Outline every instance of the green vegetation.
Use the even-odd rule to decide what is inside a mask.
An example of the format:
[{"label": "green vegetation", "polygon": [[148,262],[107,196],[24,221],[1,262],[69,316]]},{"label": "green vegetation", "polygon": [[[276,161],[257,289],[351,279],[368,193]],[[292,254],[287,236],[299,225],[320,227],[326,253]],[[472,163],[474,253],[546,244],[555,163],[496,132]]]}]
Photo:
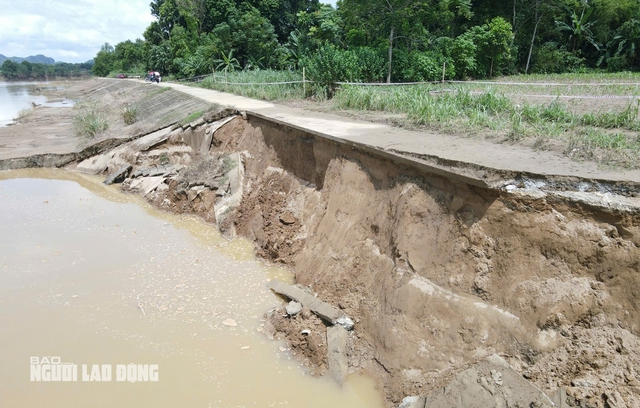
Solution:
[{"label": "green vegetation", "polygon": [[26,61],[19,63],[14,62],[10,60],[5,60],[0,67],[0,74],[10,80],[18,80],[41,79],[60,77],[80,77],[90,75],[91,63],[74,64],[64,63],[60,62],[52,65],[48,64],[33,63]]},{"label": "green vegetation", "polygon": [[302,81],[302,74],[297,72],[289,71],[265,70],[230,72],[223,75],[210,76],[204,79],[200,84],[203,87],[220,91],[229,92],[249,97],[266,100],[278,100],[300,98],[304,98],[303,83],[279,84],[274,83],[287,82],[298,82]]},{"label": "green vegetation", "polygon": [[195,112],[194,112],[185,117],[178,122],[179,125],[182,126],[186,125],[190,123],[203,116],[205,112],[206,111],[200,110]]},{"label": "green vegetation", "polygon": [[169,164],[170,163],[170,159],[169,155],[165,152],[164,152],[160,154],[159,159],[160,164],[165,165]]},{"label": "green vegetation", "polygon": [[298,71],[303,67],[308,68],[309,78],[322,84],[321,90],[331,95],[339,81],[374,82],[432,81],[441,79],[443,74],[448,79],[482,78],[520,73],[555,73],[597,70],[604,72],[637,71],[640,67],[640,0],[499,0],[490,2],[475,0],[387,0],[340,0],[336,9],[317,0],[240,0],[212,1],[152,0],[150,13],[156,18],[143,33],[144,38],[112,45],[105,43],[94,59],[93,74],[104,76],[118,72],[145,72],[152,69],[181,78],[210,74],[215,70],[226,73],[242,70],[260,70],[269,69]]},{"label": "green vegetation", "polygon": [[461,134],[473,133],[513,141],[520,140],[528,137],[535,138],[535,147],[544,148],[551,140],[560,143],[568,153],[577,148],[584,155],[593,158],[595,149],[615,150],[625,156],[616,158],[609,154],[606,160],[616,162],[622,166],[637,168],[640,149],[640,104],[638,100],[619,111],[574,113],[557,99],[545,104],[515,104],[512,100],[488,86],[482,91],[469,92],[465,84],[444,89],[439,85],[429,85],[394,87],[345,86],[337,92],[331,104],[335,109],[384,112],[403,114],[408,125],[424,126],[446,132]]},{"label": "green vegetation", "polygon": [[122,117],[125,124],[126,125],[130,125],[136,122],[137,121],[138,113],[138,107],[135,105],[125,105],[122,109]]},{"label": "green vegetation", "polygon": [[[394,113],[404,124],[472,134],[494,135],[497,139],[515,141],[533,139],[536,148],[544,148],[560,142],[567,152],[606,150],[625,151],[628,157],[637,157],[638,105],[607,104],[602,110],[567,108],[564,98],[571,95],[632,97],[640,95],[640,29],[640,0],[429,0],[339,0],[336,8],[313,0],[153,0],[150,5],[154,20],[139,39],[112,45],[105,43],[95,58],[94,74],[104,76],[120,72],[160,71],[164,78],[205,77],[200,86],[266,100],[281,100],[311,97],[325,102],[330,109]],[[429,82],[434,85],[382,87],[348,86],[344,82],[375,83]],[[505,75],[507,84],[470,82],[441,84],[442,80],[490,79]],[[203,114],[198,111],[180,122],[186,124]],[[301,84],[303,69],[311,83]],[[529,84],[516,87],[507,83],[516,81]],[[525,95],[543,95],[529,102]],[[541,83],[559,81],[560,87]]]},{"label": "green vegetation", "polygon": [[93,105],[85,105],[77,107],[81,110],[75,117],[73,123],[74,129],[77,135],[85,138],[92,139],[102,132],[108,129],[109,123],[106,115],[101,112]]}]

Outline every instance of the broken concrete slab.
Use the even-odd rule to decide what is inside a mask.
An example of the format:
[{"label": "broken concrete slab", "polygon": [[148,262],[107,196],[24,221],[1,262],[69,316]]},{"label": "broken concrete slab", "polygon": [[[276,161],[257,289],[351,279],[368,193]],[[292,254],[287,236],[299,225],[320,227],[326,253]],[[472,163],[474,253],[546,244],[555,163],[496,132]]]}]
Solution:
[{"label": "broken concrete slab", "polygon": [[214,135],[217,130],[224,125],[234,119],[238,115],[234,115],[222,119],[217,121],[213,123],[206,129],[205,133],[199,152],[201,155],[205,155],[209,153]]},{"label": "broken concrete slab", "polygon": [[155,177],[148,177],[138,178],[133,181],[130,186],[130,190],[135,190],[141,192],[142,195],[145,196],[156,189],[158,186],[164,182],[165,178],[161,176]]},{"label": "broken concrete slab", "polygon": [[550,408],[555,406],[551,399],[534,385],[526,380],[498,355],[494,354],[470,368],[456,375],[450,383],[426,396],[420,397],[406,407],[417,408],[437,407],[458,408],[482,408],[525,407]]},{"label": "broken concrete slab", "polygon": [[136,151],[146,151],[151,149],[165,142],[168,138],[171,132],[171,128],[167,127],[167,128],[162,129],[144,136],[140,138],[127,143],[127,145],[131,150]]},{"label": "broken concrete slab", "polygon": [[131,156],[141,151],[147,150],[167,140],[170,129],[165,128],[118,146],[104,153],[95,155],[80,162],[76,167],[77,171],[88,174],[99,174],[110,168],[117,168],[129,164],[131,160]]},{"label": "broken concrete slab", "polygon": [[181,165],[157,165],[149,167],[139,168],[131,174],[131,178],[146,177],[161,176],[159,175],[166,176],[174,175],[185,166]]},{"label": "broken concrete slab", "polygon": [[350,331],[354,328],[354,322],[350,318],[346,316],[341,316],[343,317],[338,318],[336,324],[344,328],[345,330]]},{"label": "broken concrete slab", "polygon": [[413,396],[409,396],[404,398],[398,408],[421,408],[425,407],[425,397]]},{"label": "broken concrete slab", "polygon": [[324,320],[332,325],[336,324],[339,318],[345,315],[342,311],[298,288],[279,281],[274,280],[269,282],[269,287],[275,292],[289,299],[295,300],[311,310],[314,313]]},{"label": "broken concrete slab", "polygon": [[110,185],[114,183],[121,183],[127,176],[132,168],[133,167],[129,164],[120,167],[110,174],[104,182],[105,185]]},{"label": "broken concrete slab", "polygon": [[327,357],[329,369],[329,373],[339,385],[343,384],[348,373],[348,358],[347,353],[349,337],[348,333],[345,329],[338,325],[327,327]]},{"label": "broken concrete slab", "polygon": [[[219,224],[224,223],[225,219],[234,214],[230,211],[240,206],[243,194],[244,176],[244,165],[241,153],[235,153],[228,156],[232,166],[223,177],[227,179],[227,184],[220,185],[216,193],[216,197],[221,197],[214,205],[215,218]],[[232,223],[225,231],[225,236],[230,238],[235,236],[235,229]],[[226,193],[228,189],[229,194]]]},{"label": "broken concrete slab", "polygon": [[567,402],[567,397],[566,390],[564,387],[560,387],[557,391],[552,397],[552,399],[554,403],[557,408],[569,408],[569,406]]}]

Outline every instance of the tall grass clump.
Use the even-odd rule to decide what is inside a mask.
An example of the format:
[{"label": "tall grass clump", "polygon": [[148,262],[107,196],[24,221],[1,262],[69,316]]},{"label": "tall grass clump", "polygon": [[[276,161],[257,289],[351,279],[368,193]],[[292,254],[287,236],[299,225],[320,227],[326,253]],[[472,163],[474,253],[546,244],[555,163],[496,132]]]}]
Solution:
[{"label": "tall grass clump", "polygon": [[584,114],[580,119],[580,123],[585,126],[593,126],[607,129],[618,128],[624,128],[635,131],[640,130],[640,121],[639,117],[640,105],[640,99],[635,106],[630,104],[623,110],[619,112],[607,112],[596,114]]},{"label": "tall grass clump", "polygon": [[131,125],[137,121],[138,115],[138,107],[135,105],[125,105],[121,110],[123,120],[126,126]]},{"label": "tall grass clump", "polygon": [[491,92],[475,93],[462,89],[456,92],[434,93],[436,87],[432,85],[421,85],[406,87],[388,87],[346,86],[341,88],[335,95],[333,100],[336,108],[343,109],[382,111],[394,113],[405,113],[412,123],[420,125],[449,125],[455,123],[495,128],[497,122],[503,122],[510,118],[515,108],[512,102],[504,96]]},{"label": "tall grass clump", "polygon": [[108,129],[109,124],[107,117],[103,113],[99,112],[93,107],[84,107],[79,114],[75,116],[73,123],[74,130],[77,135],[91,139],[95,138],[100,133]]},{"label": "tall grass clump", "polygon": [[638,136],[633,136],[618,132],[611,133],[601,129],[589,127],[581,131],[576,135],[571,138],[571,147],[580,147],[588,149],[624,150],[640,151],[640,141]]},{"label": "tall grass clump", "polygon": [[25,121],[28,117],[32,115],[36,108],[32,107],[28,107],[30,108],[26,108],[19,111],[17,117],[13,118],[14,121],[18,122]]},{"label": "tall grass clump", "polygon": [[[283,82],[293,82],[302,81],[302,73],[294,71],[262,70],[251,70],[249,71],[237,71],[222,73],[217,73],[202,80],[199,84],[202,87],[219,91],[232,93],[257,99],[272,101],[274,100],[295,99],[305,98],[303,83],[291,83],[279,84]],[[312,87],[310,83],[306,87],[309,94]]]}]

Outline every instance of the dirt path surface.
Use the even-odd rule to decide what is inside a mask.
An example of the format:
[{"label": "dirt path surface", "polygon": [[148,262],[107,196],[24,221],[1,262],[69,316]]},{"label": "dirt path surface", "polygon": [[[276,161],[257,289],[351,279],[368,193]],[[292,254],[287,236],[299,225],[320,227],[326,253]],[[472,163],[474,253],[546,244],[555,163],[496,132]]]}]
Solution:
[{"label": "dirt path surface", "polygon": [[349,119],[338,115],[310,111],[251,99],[221,92],[171,83],[164,85],[204,100],[252,112],[263,117],[330,138],[340,139],[388,151],[393,151],[432,161],[447,162],[456,167],[477,166],[483,168],[477,176],[485,179],[491,176],[486,174],[488,169],[500,170],[515,173],[527,173],[540,175],[640,183],[640,170],[622,170],[598,168],[593,162],[578,162],[560,154],[548,151],[536,151],[528,147],[496,143],[463,137],[444,135],[426,131],[411,131],[386,125]]}]

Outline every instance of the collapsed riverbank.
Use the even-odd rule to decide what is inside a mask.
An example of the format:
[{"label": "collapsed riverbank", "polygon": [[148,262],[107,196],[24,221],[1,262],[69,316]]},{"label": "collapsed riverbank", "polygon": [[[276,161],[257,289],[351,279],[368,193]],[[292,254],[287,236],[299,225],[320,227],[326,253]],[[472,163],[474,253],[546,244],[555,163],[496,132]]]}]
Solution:
[{"label": "collapsed riverbank", "polygon": [[[516,178],[502,174],[502,182],[488,184],[467,169],[439,168],[418,159],[343,143],[247,112],[217,110],[202,119],[138,137],[57,164],[73,170],[114,176],[129,191],[136,191],[165,211],[194,213],[217,225],[227,236],[242,235],[255,241],[258,256],[293,269],[298,284],[341,310],[356,322],[346,352],[349,371],[365,370],[374,375],[383,386],[389,405],[397,405],[405,396],[427,394],[443,386],[469,366],[496,353],[550,397],[563,390],[567,406],[636,406],[640,401],[637,367],[640,360],[638,291],[640,230],[637,184],[524,175]],[[286,337],[299,357],[321,374],[327,370],[326,337],[301,333],[319,324],[314,315],[304,312],[294,317],[272,319],[271,337]]]}]

